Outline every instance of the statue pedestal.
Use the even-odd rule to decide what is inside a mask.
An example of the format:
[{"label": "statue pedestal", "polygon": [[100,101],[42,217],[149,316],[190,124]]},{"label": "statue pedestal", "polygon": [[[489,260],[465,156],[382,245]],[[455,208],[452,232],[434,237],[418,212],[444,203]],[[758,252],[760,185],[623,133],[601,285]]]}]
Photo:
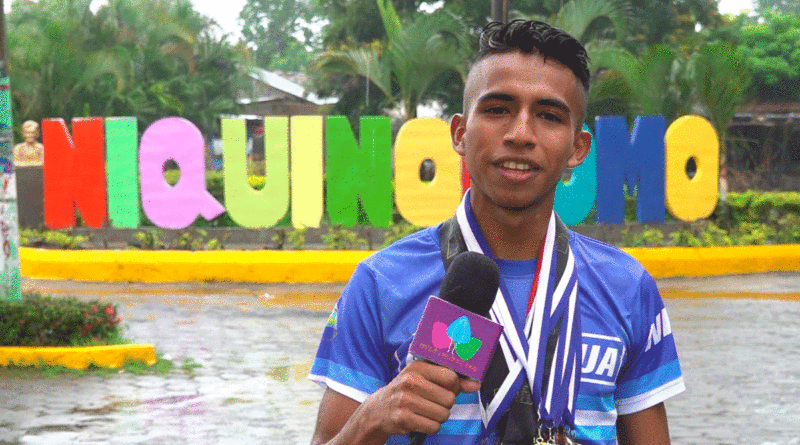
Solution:
[{"label": "statue pedestal", "polygon": [[15,170],[17,183],[18,205],[18,212],[19,226],[22,228],[31,228],[38,229],[44,227],[43,208],[43,166],[27,166],[25,167],[16,167]]}]

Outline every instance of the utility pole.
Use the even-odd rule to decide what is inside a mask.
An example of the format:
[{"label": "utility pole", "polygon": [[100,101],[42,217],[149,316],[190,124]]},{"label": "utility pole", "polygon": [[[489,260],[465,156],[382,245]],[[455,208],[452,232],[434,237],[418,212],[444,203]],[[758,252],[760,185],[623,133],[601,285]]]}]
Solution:
[{"label": "utility pole", "polygon": [[19,255],[19,235],[16,178],[14,164],[12,105],[8,72],[4,1],[0,0],[0,299],[21,299],[21,281]]},{"label": "utility pole", "polygon": [[491,0],[491,16],[493,21],[502,22],[504,23],[508,21],[508,0]]}]

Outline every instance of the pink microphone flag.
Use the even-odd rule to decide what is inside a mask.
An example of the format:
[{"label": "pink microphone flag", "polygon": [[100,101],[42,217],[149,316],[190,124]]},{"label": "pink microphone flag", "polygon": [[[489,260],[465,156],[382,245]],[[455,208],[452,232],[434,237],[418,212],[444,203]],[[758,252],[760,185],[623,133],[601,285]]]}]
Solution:
[{"label": "pink microphone flag", "polygon": [[410,347],[410,353],[418,358],[424,359],[453,370],[460,374],[480,381],[483,377],[496,346],[503,327],[499,324],[432,295],[428,302]]}]

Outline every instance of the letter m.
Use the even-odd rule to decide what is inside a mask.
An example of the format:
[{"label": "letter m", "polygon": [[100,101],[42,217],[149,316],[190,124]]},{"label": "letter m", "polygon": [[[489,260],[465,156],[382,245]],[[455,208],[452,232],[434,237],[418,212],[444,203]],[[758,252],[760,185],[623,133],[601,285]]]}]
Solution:
[{"label": "letter m", "polygon": [[[369,222],[373,225],[387,227],[391,224],[393,211],[392,200],[391,153],[391,125],[389,117],[362,117],[360,121],[360,145],[356,141],[347,118],[340,116],[326,117],[326,207],[332,224],[352,226]],[[366,219],[359,220],[359,216],[365,216]],[[292,159],[293,163],[303,161]]]},{"label": "letter m", "polygon": [[42,120],[42,136],[44,151],[43,185],[44,191],[44,220],[47,227],[53,229],[73,227],[76,222],[75,209],[77,208],[83,221],[88,227],[101,228],[107,220],[107,204],[105,164],[104,124],[102,118],[77,118],[72,120],[73,134],[70,134],[62,118]]},{"label": "letter m", "polygon": [[665,150],[664,146],[665,120],[663,116],[638,116],[635,121],[633,135],[629,138],[626,120],[620,116],[596,117],[595,129],[597,158],[597,201],[596,221],[605,224],[624,224],[624,198],[623,185],[627,185],[629,195],[636,191],[637,203],[637,220],[642,223],[660,223],[664,221],[665,209]]}]

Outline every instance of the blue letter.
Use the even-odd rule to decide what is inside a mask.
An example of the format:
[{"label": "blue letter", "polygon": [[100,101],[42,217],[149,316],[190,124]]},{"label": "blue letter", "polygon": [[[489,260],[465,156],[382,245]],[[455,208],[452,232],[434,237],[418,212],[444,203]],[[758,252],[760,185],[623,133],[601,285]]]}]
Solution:
[{"label": "blue letter", "polygon": [[622,116],[596,117],[596,142],[597,150],[598,190],[596,219],[597,223],[618,224],[624,223],[624,209],[623,184],[627,184],[629,193],[637,192],[637,220],[642,223],[660,223],[664,221],[665,209],[665,181],[664,148],[665,120],[663,116],[637,116],[634,126],[633,136],[629,138],[625,120]]}]

